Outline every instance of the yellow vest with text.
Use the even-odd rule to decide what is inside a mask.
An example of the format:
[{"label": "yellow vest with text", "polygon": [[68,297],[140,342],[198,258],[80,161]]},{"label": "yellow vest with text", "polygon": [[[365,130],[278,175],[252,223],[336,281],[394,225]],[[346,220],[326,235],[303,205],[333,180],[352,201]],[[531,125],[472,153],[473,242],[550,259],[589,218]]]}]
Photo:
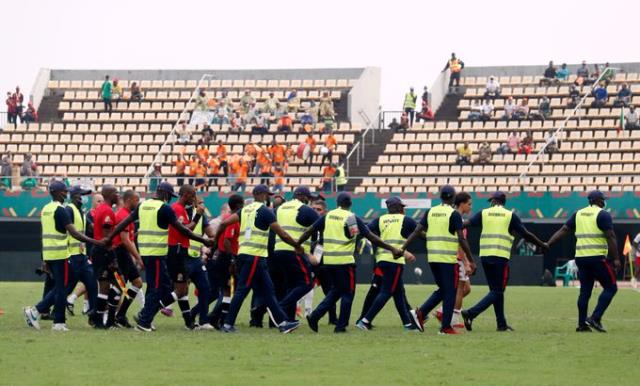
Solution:
[{"label": "yellow vest with text", "polygon": [[55,211],[63,205],[58,202],[53,201],[43,207],[41,214],[42,236],[42,252],[43,260],[47,261],[52,260],[60,260],[68,258],[68,243],[66,231],[62,233],[58,232],[55,226]]},{"label": "yellow vest with text", "polygon": [[460,63],[459,59],[455,58],[457,59],[451,59],[449,62],[449,67],[452,73],[457,73],[461,71],[462,67],[461,63]]},{"label": "yellow vest with text", "polygon": [[138,241],[139,252],[141,256],[166,256],[168,252],[168,229],[163,229],[158,226],[158,213],[164,202],[156,199],[149,199],[140,204],[138,211],[139,222]]},{"label": "yellow vest with text", "polygon": [[[388,244],[397,248],[400,249],[406,240],[401,233],[405,215],[401,214],[384,214],[379,219],[380,238]],[[393,257],[392,253],[379,247],[376,252],[376,262],[384,261],[399,264],[405,264],[405,261],[403,257],[396,259]]]},{"label": "yellow vest with text", "polygon": [[[240,227],[239,248],[238,254],[244,254],[252,256],[267,257],[268,255],[268,241],[269,231],[260,229],[255,226],[255,222],[258,211],[265,204],[257,202],[254,202],[245,206],[241,211]],[[247,229],[250,228],[250,236],[247,240]]]},{"label": "yellow vest with text", "polygon": [[[190,257],[195,258],[199,258],[201,254],[201,249],[203,244],[199,242],[194,240],[190,240],[189,250],[188,253]],[[196,235],[201,236],[204,234],[203,221],[203,217],[201,217],[196,225],[193,230]]]},{"label": "yellow vest with text", "polygon": [[417,96],[410,92],[405,94],[405,99],[403,104],[403,108],[405,109],[409,108],[414,109],[416,108],[416,100]]},{"label": "yellow vest with text", "polygon": [[433,263],[444,263],[457,264],[458,240],[457,235],[452,235],[449,231],[450,218],[455,209],[448,205],[442,204],[437,206],[430,208],[427,217],[426,245],[428,262]]},{"label": "yellow vest with text", "polygon": [[[85,249],[84,244],[71,236],[71,234],[67,233],[68,247],[68,256],[83,254]],[[84,218],[82,214],[74,204],[67,205],[72,209],[74,217],[73,222],[74,226],[78,232],[83,233],[85,228],[84,222]]]},{"label": "yellow vest with text", "polygon": [[347,238],[344,230],[347,219],[351,216],[355,216],[352,212],[339,208],[327,212],[325,219],[325,224],[323,234],[323,263],[326,265],[343,265],[355,263],[354,254],[356,246],[356,237]]},{"label": "yellow vest with text", "polygon": [[337,169],[340,175],[336,177],[336,181],[335,182],[337,186],[339,186],[346,185],[348,181],[346,175],[344,168],[341,166],[340,165]]},{"label": "yellow vest with text", "polygon": [[512,246],[514,238],[509,232],[509,226],[513,215],[512,212],[498,205],[482,210],[482,230],[480,238],[480,256],[495,256],[510,259],[511,255]]},{"label": "yellow vest with text", "polygon": [[599,213],[603,209],[595,205],[591,205],[580,210],[576,214],[576,227],[575,231],[576,243],[575,257],[603,256],[607,256],[608,252],[608,246],[606,236],[602,230],[597,226],[597,218]]},{"label": "yellow vest with text", "polygon": [[[294,240],[298,240],[308,228],[301,225],[296,220],[300,209],[304,204],[300,201],[295,199],[291,201],[283,203],[277,210],[277,222]],[[276,235],[275,251],[294,251],[293,247],[283,241],[280,237]],[[310,253],[310,240],[307,240],[303,245],[306,254]]]}]

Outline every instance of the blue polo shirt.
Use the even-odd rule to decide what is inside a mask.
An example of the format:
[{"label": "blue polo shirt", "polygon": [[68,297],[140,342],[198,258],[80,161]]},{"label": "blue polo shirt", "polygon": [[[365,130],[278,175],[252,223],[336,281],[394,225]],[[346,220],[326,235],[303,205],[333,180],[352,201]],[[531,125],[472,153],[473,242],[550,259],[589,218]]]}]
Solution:
[{"label": "blue polo shirt", "polygon": [[55,228],[58,232],[63,233],[67,233],[66,226],[72,223],[68,213],[67,208],[61,206],[56,209],[54,213]]}]

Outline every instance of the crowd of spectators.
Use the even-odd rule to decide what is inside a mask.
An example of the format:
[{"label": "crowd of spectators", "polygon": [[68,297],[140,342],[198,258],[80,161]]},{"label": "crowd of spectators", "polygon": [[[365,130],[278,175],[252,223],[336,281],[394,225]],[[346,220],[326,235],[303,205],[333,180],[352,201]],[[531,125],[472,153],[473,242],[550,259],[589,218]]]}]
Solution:
[{"label": "crowd of spectators", "polygon": [[24,96],[21,91],[19,86],[17,86],[14,92],[8,91],[6,95],[7,123],[14,124],[21,123],[38,122],[38,114],[31,101],[27,101],[26,109],[24,105]]}]

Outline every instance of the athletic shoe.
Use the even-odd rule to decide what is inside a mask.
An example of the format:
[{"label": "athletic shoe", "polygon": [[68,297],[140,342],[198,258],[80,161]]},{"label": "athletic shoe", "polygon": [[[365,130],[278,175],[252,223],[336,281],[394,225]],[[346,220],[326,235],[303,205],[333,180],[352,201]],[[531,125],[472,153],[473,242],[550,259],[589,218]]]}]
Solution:
[{"label": "athletic shoe", "polygon": [[420,315],[423,313],[418,310],[410,310],[410,313],[412,324],[415,328],[421,332],[424,332],[424,320],[421,320]]},{"label": "athletic shoe", "polygon": [[441,322],[443,317],[443,313],[441,309],[439,309],[433,313],[437,320]]},{"label": "athletic shoe", "polygon": [[72,303],[67,302],[66,305],[66,309],[67,313],[71,316],[75,316],[74,311],[74,304]]},{"label": "athletic shoe", "polygon": [[53,320],[53,316],[52,318],[51,314],[47,313],[45,314],[40,314],[40,315],[39,319],[42,320]]},{"label": "athletic shoe", "polygon": [[446,327],[448,328],[441,329],[439,333],[439,335],[452,335],[461,334],[463,333],[451,327]]},{"label": "athletic shoe", "polygon": [[420,331],[417,326],[412,323],[408,324],[403,326],[403,327],[405,331]]},{"label": "athletic shoe", "polygon": [[88,301],[84,301],[83,304],[82,314],[84,315],[88,314],[90,310],[89,306],[89,302]]},{"label": "athletic shoe", "polygon": [[366,322],[361,319],[356,322],[356,328],[367,331],[371,330],[370,325],[370,323]]},{"label": "athletic shoe", "polygon": [[23,309],[26,322],[28,326],[38,330],[40,329],[39,321],[38,320],[39,316],[36,310],[32,307],[24,307],[24,309]]},{"label": "athletic shoe", "polygon": [[295,320],[291,322],[287,321],[284,322],[278,327],[280,332],[284,334],[288,334],[296,329],[301,325],[300,321]]},{"label": "athletic shoe", "polygon": [[335,333],[346,333],[347,331],[345,327],[335,327],[334,332]]},{"label": "athletic shoe", "polygon": [[198,325],[196,328],[196,330],[201,331],[210,331],[215,330],[214,326],[213,326],[209,323],[204,323],[206,324]]},{"label": "athletic shoe", "polygon": [[466,327],[465,326],[464,323],[455,323],[457,324],[453,324],[452,327],[461,329]]},{"label": "athletic shoe", "polygon": [[593,317],[589,317],[585,321],[587,325],[588,326],[598,331],[599,332],[604,333],[608,332],[606,330],[603,326],[600,321],[594,319]]},{"label": "athletic shoe", "polygon": [[301,307],[299,306],[297,306],[296,309],[296,316],[298,317],[302,317],[303,315],[303,311]]},{"label": "athletic shoe", "polygon": [[317,334],[318,330],[318,321],[311,317],[313,316],[309,315],[306,318],[308,324],[312,331],[316,332]]},{"label": "athletic shoe", "polygon": [[70,331],[67,327],[65,323],[54,323],[52,326],[52,331],[60,331],[65,332]]},{"label": "athletic shoe", "polygon": [[472,331],[472,327],[473,319],[466,310],[462,310],[461,313],[461,315],[463,319],[464,327],[465,327],[467,331]]},{"label": "athletic shoe", "polygon": [[174,315],[173,309],[164,307],[160,309],[160,313],[167,317],[173,317]]},{"label": "athletic shoe", "polygon": [[149,333],[155,331],[155,329],[151,327],[147,327],[140,324],[136,324],[135,329],[137,331]]},{"label": "athletic shoe", "polygon": [[515,331],[511,326],[507,325],[505,326],[499,327],[495,330],[498,332],[513,332]]},{"label": "athletic shoe", "polygon": [[237,333],[237,329],[233,326],[230,326],[225,324],[221,327],[221,331],[225,333]]},{"label": "athletic shoe", "polygon": [[592,329],[587,325],[580,325],[576,328],[576,332],[592,332]]},{"label": "athletic shoe", "polygon": [[123,317],[117,317],[115,322],[116,326],[123,328],[133,328],[133,327],[129,322],[127,317],[125,316],[121,316]]}]

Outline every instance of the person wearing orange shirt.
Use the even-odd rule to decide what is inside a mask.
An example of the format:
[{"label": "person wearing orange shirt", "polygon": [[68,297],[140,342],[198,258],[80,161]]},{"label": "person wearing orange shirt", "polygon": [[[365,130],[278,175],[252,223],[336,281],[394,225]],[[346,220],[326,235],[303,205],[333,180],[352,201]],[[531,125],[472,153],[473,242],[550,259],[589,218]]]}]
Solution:
[{"label": "person wearing orange shirt", "polygon": [[331,163],[333,154],[333,152],[336,148],[337,144],[335,137],[332,132],[329,132],[325,139],[325,146],[326,150],[323,149],[323,154],[321,162],[321,166],[324,165],[326,159],[327,161],[328,159],[328,163]]},{"label": "person wearing orange shirt", "polygon": [[257,151],[256,160],[253,173],[256,176],[258,176],[263,165],[269,161],[268,156],[269,158],[269,152],[262,147],[258,145]]},{"label": "person wearing orange shirt", "polygon": [[235,185],[237,176],[238,176],[239,170],[239,162],[240,158],[237,154],[233,154],[230,158],[229,163],[229,167],[228,184],[233,187]]},{"label": "person wearing orange shirt", "polygon": [[310,152],[309,150],[309,155],[304,161],[305,166],[306,164],[311,165],[313,157],[313,153],[316,146],[316,141],[314,138],[312,133],[308,133],[308,135],[306,139],[305,138],[305,143],[309,146]]},{"label": "person wearing orange shirt", "polygon": [[239,158],[237,169],[237,178],[232,190],[237,192],[240,191],[245,192],[249,168],[247,163],[243,158]]},{"label": "person wearing orange shirt", "polygon": [[184,177],[186,176],[185,172],[186,166],[187,164],[182,155],[183,154],[178,154],[177,158],[174,162],[176,169],[177,184],[178,186],[182,186],[184,182]]},{"label": "person wearing orange shirt", "polygon": [[209,156],[209,150],[205,144],[201,142],[200,147],[196,152],[197,155],[200,161],[206,162],[208,160]]},{"label": "person wearing orange shirt", "polygon": [[272,176],[271,172],[272,166],[272,164],[269,158],[265,157],[260,164],[260,176],[261,178],[260,183],[265,185],[269,185],[270,177]]},{"label": "person wearing orange shirt", "polygon": [[188,181],[189,185],[193,185],[195,180],[195,177],[198,165],[198,159],[196,155],[192,155],[191,159],[188,164],[189,168],[188,175],[189,173],[189,179]]},{"label": "person wearing orange shirt", "polygon": [[208,162],[209,170],[209,177],[208,186],[210,186],[215,182],[217,187],[219,185],[217,180],[219,175],[220,166],[220,162],[218,158],[212,155]]},{"label": "person wearing orange shirt", "polygon": [[332,184],[336,171],[336,167],[334,163],[331,163],[323,169],[322,180],[322,184],[321,189],[326,193],[331,193],[332,191]]},{"label": "person wearing orange shirt", "polygon": [[223,170],[224,176],[227,177],[229,173],[229,169],[227,161],[227,152],[226,147],[222,142],[222,140],[218,140],[218,144],[216,150],[216,154],[221,166]]},{"label": "person wearing orange shirt", "polygon": [[195,181],[195,187],[204,190],[205,182],[205,178],[207,174],[207,166],[206,162],[202,160],[198,160],[198,164],[196,168]]},{"label": "person wearing orange shirt", "polygon": [[286,157],[286,148],[282,145],[277,143],[274,138],[268,152],[271,154],[272,160],[274,164],[282,165],[285,161]]},{"label": "person wearing orange shirt", "polygon": [[291,118],[288,113],[284,113],[281,117],[278,124],[278,133],[291,133],[292,128],[293,126],[293,122]]},{"label": "person wearing orange shirt", "polygon": [[274,185],[273,192],[276,193],[283,193],[285,172],[283,168],[284,167],[276,166],[273,171],[274,179]]}]

